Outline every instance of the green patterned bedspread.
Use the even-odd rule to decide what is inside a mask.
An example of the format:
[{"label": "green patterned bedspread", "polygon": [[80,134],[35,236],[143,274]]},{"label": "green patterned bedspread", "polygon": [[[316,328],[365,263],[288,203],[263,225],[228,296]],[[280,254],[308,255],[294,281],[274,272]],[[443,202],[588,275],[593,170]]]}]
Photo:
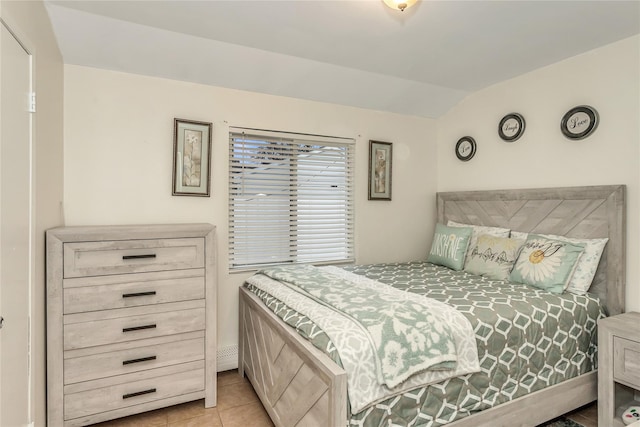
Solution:
[{"label": "green patterned bedspread", "polygon": [[[556,295],[520,284],[498,281],[421,262],[346,267],[345,269],[406,291],[421,294],[453,306],[467,317],[475,331],[481,368],[480,372],[449,379],[439,383],[405,392],[350,415],[349,425],[368,427],[387,425],[438,427],[474,413],[588,372],[596,368],[596,325],[599,318],[605,316],[596,297],[568,294]],[[247,285],[276,314],[340,364],[340,359],[328,337],[311,321],[264,292]]]},{"label": "green patterned bedspread", "polygon": [[429,307],[414,302],[414,298],[407,298],[409,294],[381,284],[376,281],[361,282],[349,280],[331,273],[327,270],[307,265],[301,266],[278,266],[265,269],[260,273],[301,290],[315,301],[333,308],[357,321],[366,332],[373,349],[372,353],[376,356],[377,378],[379,384],[392,388],[407,380],[411,376],[427,369],[453,370],[457,363],[456,344],[453,330],[449,326],[447,319],[458,313],[447,304]]}]

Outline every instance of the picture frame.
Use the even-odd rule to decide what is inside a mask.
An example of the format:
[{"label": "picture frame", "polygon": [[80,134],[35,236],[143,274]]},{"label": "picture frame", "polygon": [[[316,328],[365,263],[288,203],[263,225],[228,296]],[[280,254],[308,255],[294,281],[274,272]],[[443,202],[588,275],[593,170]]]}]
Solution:
[{"label": "picture frame", "polygon": [[470,136],[464,136],[457,141],[455,148],[455,153],[458,159],[465,162],[471,160],[474,156],[476,152],[477,146],[475,139]]},{"label": "picture frame", "polygon": [[563,135],[569,139],[576,140],[580,140],[585,138],[592,134],[596,129],[599,123],[599,115],[595,108],[587,105],[580,105],[569,110],[563,117],[560,125]]},{"label": "picture frame", "polygon": [[501,139],[507,142],[513,142],[519,139],[523,135],[526,125],[524,117],[518,113],[511,113],[506,115],[505,115],[499,123],[498,128],[498,133]]},{"label": "picture frame", "polygon": [[392,143],[370,140],[369,143],[369,186],[368,200],[384,200],[391,201],[392,185]]},{"label": "picture frame", "polygon": [[211,149],[212,123],[174,118],[173,170],[172,196],[192,196],[209,197],[210,193]]}]

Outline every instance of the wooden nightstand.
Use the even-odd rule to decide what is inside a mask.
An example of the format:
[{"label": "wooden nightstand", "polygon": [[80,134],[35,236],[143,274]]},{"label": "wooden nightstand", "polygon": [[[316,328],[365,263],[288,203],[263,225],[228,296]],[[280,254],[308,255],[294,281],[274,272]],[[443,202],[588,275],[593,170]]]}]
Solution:
[{"label": "wooden nightstand", "polygon": [[640,406],[640,313],[631,312],[603,319],[598,324],[598,427],[624,427],[621,416],[625,409],[631,406]]}]

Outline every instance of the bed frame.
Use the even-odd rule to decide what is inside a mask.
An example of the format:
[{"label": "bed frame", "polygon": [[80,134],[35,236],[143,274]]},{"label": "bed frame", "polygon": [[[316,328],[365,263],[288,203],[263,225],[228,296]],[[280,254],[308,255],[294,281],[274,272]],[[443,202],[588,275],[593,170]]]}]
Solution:
[{"label": "bed frame", "polygon": [[[564,235],[581,238],[609,238],[590,291],[600,297],[610,315],[623,312],[625,305],[625,245],[626,223],[625,185],[580,187],[437,193],[437,219],[441,224],[451,220],[464,223],[510,228],[517,231]],[[242,287],[240,291],[240,322],[239,373],[248,377],[275,425],[279,427],[334,427],[347,425],[346,401],[347,397],[346,373],[327,356],[299,335],[274,314],[255,296]],[[451,423],[447,427],[514,426],[535,426],[593,401],[597,399],[597,371],[585,374]]]}]

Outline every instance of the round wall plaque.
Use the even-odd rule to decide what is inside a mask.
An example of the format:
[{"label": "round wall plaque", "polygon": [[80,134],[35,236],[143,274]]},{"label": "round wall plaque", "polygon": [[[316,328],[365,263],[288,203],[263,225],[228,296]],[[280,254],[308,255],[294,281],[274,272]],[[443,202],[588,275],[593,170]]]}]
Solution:
[{"label": "round wall plaque", "polygon": [[592,107],[585,105],[572,108],[562,118],[560,127],[562,132],[567,138],[577,140],[584,139],[595,131],[599,123],[599,117],[597,111]]},{"label": "round wall plaque", "polygon": [[515,113],[510,113],[503,117],[499,124],[498,128],[498,132],[501,139],[508,142],[513,142],[520,138],[524,132],[525,128],[525,121],[522,115]]},{"label": "round wall plaque", "polygon": [[458,140],[455,149],[456,155],[460,161],[469,161],[475,155],[476,151],[476,142],[472,137],[468,136],[464,136]]}]

